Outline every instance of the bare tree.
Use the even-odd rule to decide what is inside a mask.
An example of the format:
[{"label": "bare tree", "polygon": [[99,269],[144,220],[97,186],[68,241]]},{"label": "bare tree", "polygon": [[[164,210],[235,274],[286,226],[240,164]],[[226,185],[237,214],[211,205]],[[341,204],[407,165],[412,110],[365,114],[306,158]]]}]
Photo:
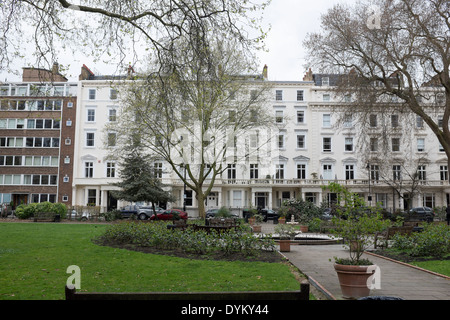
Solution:
[{"label": "bare tree", "polygon": [[236,41],[250,52],[263,44],[265,33],[261,31],[259,22],[262,12],[268,3],[249,0],[139,0],[135,1],[111,0],[83,0],[74,2],[65,0],[1,0],[0,5],[0,70],[12,71],[10,67],[15,58],[23,58],[29,51],[34,52],[36,60],[33,66],[50,68],[57,59],[62,48],[94,56],[97,60],[104,59],[111,64],[114,59],[118,66],[136,62],[139,54],[148,54],[148,51],[170,51],[170,43],[191,31],[193,27],[206,30],[212,30]]},{"label": "bare tree", "polygon": [[[340,78],[337,93],[354,98],[354,106],[360,105],[360,111],[380,109],[384,102],[382,97],[396,97],[402,109],[419,115],[436,136],[446,153],[450,165],[450,132],[449,128],[450,108],[450,2],[446,0],[364,0],[352,6],[336,5],[322,16],[322,32],[309,34],[304,43],[309,53],[309,63],[323,72],[347,75]],[[443,115],[441,127],[434,116],[437,108]]]},{"label": "bare tree", "polygon": [[[254,66],[238,48],[235,42],[210,33],[203,34],[197,30],[187,36],[171,43],[171,52],[167,55],[158,57],[147,72],[144,80],[139,78],[126,84],[127,88],[123,93],[123,106],[117,130],[124,144],[132,137],[139,139],[142,146],[149,152],[164,160],[178,179],[195,192],[201,218],[205,215],[204,201],[219,177],[229,164],[235,164],[263,150],[272,133],[268,133],[263,140],[263,132],[267,133],[274,124],[274,119],[267,109],[266,103],[269,87],[260,74],[256,73]],[[250,145],[250,133],[258,129],[262,132],[258,146],[252,149]]]}]

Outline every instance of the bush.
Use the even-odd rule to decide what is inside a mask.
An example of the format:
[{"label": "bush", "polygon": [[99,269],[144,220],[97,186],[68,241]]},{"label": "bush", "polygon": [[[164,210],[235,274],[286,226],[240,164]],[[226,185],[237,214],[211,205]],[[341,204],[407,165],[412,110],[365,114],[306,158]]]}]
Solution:
[{"label": "bush", "polygon": [[187,253],[200,254],[207,254],[216,252],[220,252],[225,254],[238,253],[244,253],[248,255],[257,255],[259,250],[274,250],[275,244],[271,237],[255,237],[245,228],[231,229],[227,232],[219,233],[214,232],[208,233],[203,230],[196,231],[190,227],[184,230],[167,228],[168,223],[164,221],[156,221],[148,223],[143,223],[130,221],[126,221],[109,226],[105,232],[97,240],[100,242],[108,244],[132,244],[140,246],[146,246],[158,249],[181,250]]},{"label": "bush", "polygon": [[25,204],[18,205],[15,211],[15,215],[20,219],[29,219],[29,218],[34,216],[34,215],[37,211],[37,205],[36,203],[32,203],[27,205]]},{"label": "bush", "polygon": [[61,203],[42,202],[40,203],[21,204],[17,207],[15,212],[16,216],[20,219],[28,219],[32,217],[37,213],[44,213],[51,212],[49,213],[60,214],[61,218],[65,218],[67,214],[67,208],[65,204]]},{"label": "bush", "polygon": [[415,232],[410,235],[400,235],[396,234],[393,238],[393,248],[404,252],[414,257],[425,256],[430,256],[438,258],[441,258],[450,253],[450,229],[444,224],[434,225],[436,224],[426,224],[424,228],[423,232]]},{"label": "bush", "polygon": [[312,202],[301,199],[290,199],[284,201],[283,206],[287,208],[286,213],[286,218],[288,221],[291,217],[291,215],[294,215],[294,219],[302,224],[307,224],[313,219],[321,216],[322,210]]}]

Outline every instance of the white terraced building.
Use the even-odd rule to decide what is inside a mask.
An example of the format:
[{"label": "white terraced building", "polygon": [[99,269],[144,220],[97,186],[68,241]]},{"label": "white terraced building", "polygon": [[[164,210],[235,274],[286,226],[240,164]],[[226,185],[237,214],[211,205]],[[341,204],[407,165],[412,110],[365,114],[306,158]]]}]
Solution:
[{"label": "white terraced building", "polygon": [[[252,160],[227,164],[228,168],[216,182],[206,201],[206,209],[227,207],[239,213],[248,206],[278,209],[285,199],[300,197],[318,204],[333,201],[336,197],[323,189],[331,180],[349,186],[351,191],[359,193],[372,205],[378,202],[389,211],[420,206],[434,207],[448,205],[450,190],[448,175],[447,158],[433,133],[414,115],[393,113],[383,118],[375,113],[369,116],[371,127],[369,132],[362,134],[357,123],[349,116],[345,122],[339,122],[341,114],[335,110],[337,105],[345,109],[345,104],[335,99],[330,89],[332,77],[307,73],[302,81],[270,81],[272,92],[267,104],[274,116],[279,132],[276,140],[277,152],[272,154],[267,165]],[[107,132],[105,128],[109,122],[114,121],[119,117],[120,98],[115,83],[106,77],[96,77],[83,65],[78,94],[77,136],[79,142],[75,149],[73,188],[73,204],[83,206],[89,204],[99,206],[104,211],[123,206],[122,202],[115,200],[109,192],[114,189],[110,184],[118,180],[117,158],[110,157],[105,145],[114,143],[114,132]],[[168,165],[161,161],[154,164],[164,184],[168,185],[178,201],[167,206],[183,208],[184,203],[190,216],[198,216],[195,194],[188,188],[184,197],[184,183],[170,172]],[[380,131],[390,127],[388,152],[381,147]],[[401,121],[414,117],[415,129]],[[437,120],[441,116],[439,107],[433,107],[432,111]],[[377,126],[377,121],[387,124]]]}]

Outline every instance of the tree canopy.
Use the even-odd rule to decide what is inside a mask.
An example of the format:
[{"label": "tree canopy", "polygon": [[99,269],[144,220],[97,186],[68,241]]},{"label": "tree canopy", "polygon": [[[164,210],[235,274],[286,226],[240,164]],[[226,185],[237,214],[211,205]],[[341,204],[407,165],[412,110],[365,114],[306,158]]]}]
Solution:
[{"label": "tree canopy", "polygon": [[264,9],[270,0],[266,2],[247,0],[125,0],[82,0],[78,1],[56,0],[2,0],[0,6],[0,70],[13,71],[12,64],[17,59],[23,59],[28,52],[33,52],[36,60],[33,64],[34,67],[50,68],[64,49],[93,56],[99,60],[103,59],[109,64],[115,64],[119,67],[123,65],[133,64],[149,52],[170,51],[170,43],[182,36],[190,33],[193,29],[214,31],[237,41],[250,53],[253,49],[261,47],[266,33],[260,29],[259,20]]},{"label": "tree canopy", "polygon": [[[337,4],[322,16],[321,31],[308,35],[304,43],[308,51],[308,64],[321,72],[343,74],[338,90],[345,95],[352,94],[356,105],[362,106],[361,111],[381,106],[379,98],[385,96],[396,97],[403,107],[421,117],[435,135],[450,160],[450,132],[449,128],[450,110],[450,2],[446,0],[362,0],[353,5]],[[435,114],[437,109],[443,115],[441,126]]]}]

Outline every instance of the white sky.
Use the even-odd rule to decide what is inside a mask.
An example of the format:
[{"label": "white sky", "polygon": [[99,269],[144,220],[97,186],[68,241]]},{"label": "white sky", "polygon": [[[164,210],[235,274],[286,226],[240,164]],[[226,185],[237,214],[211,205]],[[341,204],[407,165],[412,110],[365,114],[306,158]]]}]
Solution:
[{"label": "white sky", "polygon": [[[263,52],[259,54],[261,66],[261,70],[266,63],[268,67],[269,80],[288,80],[297,81],[302,80],[305,70],[305,52],[302,48],[302,43],[308,32],[314,32],[319,30],[320,26],[320,16],[328,11],[334,4],[344,2],[355,2],[350,0],[273,0],[271,4],[265,11],[264,16],[263,25],[271,25],[272,27],[266,40],[266,47],[269,52]],[[93,62],[89,57],[74,57],[65,54],[60,57],[59,63],[65,65],[71,65],[67,75],[69,81],[77,81],[80,73],[81,65],[86,64],[94,73],[106,75],[116,72],[114,67],[108,66]],[[7,81],[20,81],[21,79],[12,75],[7,75],[0,73],[0,81],[7,79]]]}]

